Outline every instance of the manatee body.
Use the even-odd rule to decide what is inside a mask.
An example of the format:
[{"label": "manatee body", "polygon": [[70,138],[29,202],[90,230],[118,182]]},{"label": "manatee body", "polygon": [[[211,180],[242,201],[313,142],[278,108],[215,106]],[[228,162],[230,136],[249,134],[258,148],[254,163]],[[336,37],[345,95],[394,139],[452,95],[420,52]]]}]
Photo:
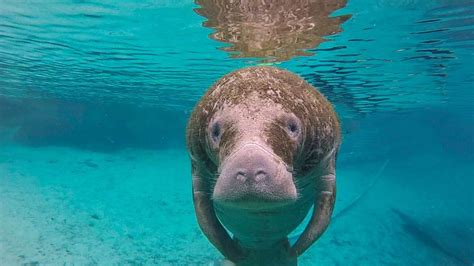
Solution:
[{"label": "manatee body", "polygon": [[[228,259],[240,265],[296,265],[296,258],[318,239],[327,227],[333,210],[335,198],[335,162],[338,149],[341,142],[339,122],[331,105],[322,94],[299,77],[287,71],[272,67],[249,67],[230,73],[215,83],[202,98],[191,115],[187,129],[187,144],[192,164],[193,192],[194,205],[199,225],[212,244]],[[310,221],[305,230],[294,245],[290,246],[287,237],[302,221],[314,203],[315,207]]]}]

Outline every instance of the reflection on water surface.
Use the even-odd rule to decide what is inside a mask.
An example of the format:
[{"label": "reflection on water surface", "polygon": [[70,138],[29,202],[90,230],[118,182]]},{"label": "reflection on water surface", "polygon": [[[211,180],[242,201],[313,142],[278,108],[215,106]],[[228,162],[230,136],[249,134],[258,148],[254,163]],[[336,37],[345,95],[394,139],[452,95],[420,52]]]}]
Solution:
[{"label": "reflection on water surface", "polygon": [[261,58],[266,62],[283,61],[288,60],[295,56],[313,55],[305,49],[315,48],[324,40],[324,36],[335,34],[341,31],[341,24],[351,16],[329,16],[335,11],[345,6],[346,0],[329,1],[319,0],[315,1],[307,0],[287,1],[283,0],[273,1],[253,1],[241,0],[237,1],[221,0],[196,0],[201,7],[194,10],[200,15],[207,18],[203,25],[216,31],[209,36],[216,40],[230,44],[222,49],[230,53],[233,58]]}]

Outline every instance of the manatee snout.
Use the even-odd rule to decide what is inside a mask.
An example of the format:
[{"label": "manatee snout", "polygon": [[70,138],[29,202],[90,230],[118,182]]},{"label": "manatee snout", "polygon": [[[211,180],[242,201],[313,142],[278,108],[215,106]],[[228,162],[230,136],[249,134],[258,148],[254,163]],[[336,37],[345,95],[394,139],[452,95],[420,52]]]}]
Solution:
[{"label": "manatee snout", "polygon": [[248,143],[240,147],[227,158],[223,161],[213,194],[213,197],[216,202],[226,205],[232,205],[236,207],[247,208],[265,207],[276,206],[297,200],[297,191],[293,179],[291,171],[281,159],[267,148],[255,143]]}]

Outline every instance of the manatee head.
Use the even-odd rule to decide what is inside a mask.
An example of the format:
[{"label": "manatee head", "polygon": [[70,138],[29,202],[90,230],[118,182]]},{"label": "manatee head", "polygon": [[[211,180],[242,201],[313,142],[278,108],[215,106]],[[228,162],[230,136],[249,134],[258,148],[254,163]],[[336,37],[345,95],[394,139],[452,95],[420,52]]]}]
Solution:
[{"label": "manatee head", "polygon": [[[215,184],[212,194],[214,201],[220,204],[232,206],[238,208],[261,209],[268,209],[296,201],[298,194],[294,178],[294,162],[298,160],[298,154],[304,139],[302,123],[299,117],[290,110],[285,110],[270,97],[265,98],[263,94],[255,92],[249,94],[244,101],[235,101],[216,111],[211,118],[207,131],[210,155],[215,161],[217,168]],[[267,94],[277,93],[268,87]]]}]

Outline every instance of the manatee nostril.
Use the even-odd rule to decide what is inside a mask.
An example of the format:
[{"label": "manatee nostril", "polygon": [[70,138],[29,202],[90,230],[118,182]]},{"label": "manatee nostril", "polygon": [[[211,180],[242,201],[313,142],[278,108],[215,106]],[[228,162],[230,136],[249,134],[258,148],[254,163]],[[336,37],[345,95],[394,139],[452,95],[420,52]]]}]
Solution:
[{"label": "manatee nostril", "polygon": [[255,175],[259,175],[263,174],[266,175],[266,172],[264,170],[260,169],[261,170],[257,170],[255,174]]},{"label": "manatee nostril", "polygon": [[245,182],[247,179],[246,173],[243,171],[238,171],[235,177],[238,180],[242,182]]},{"label": "manatee nostril", "polygon": [[267,173],[263,170],[259,170],[255,173],[255,177],[254,178],[256,182],[259,182],[265,180],[267,177]]},{"label": "manatee nostril", "polygon": [[243,170],[239,170],[237,173],[237,175],[241,175],[246,176],[246,171]]}]

